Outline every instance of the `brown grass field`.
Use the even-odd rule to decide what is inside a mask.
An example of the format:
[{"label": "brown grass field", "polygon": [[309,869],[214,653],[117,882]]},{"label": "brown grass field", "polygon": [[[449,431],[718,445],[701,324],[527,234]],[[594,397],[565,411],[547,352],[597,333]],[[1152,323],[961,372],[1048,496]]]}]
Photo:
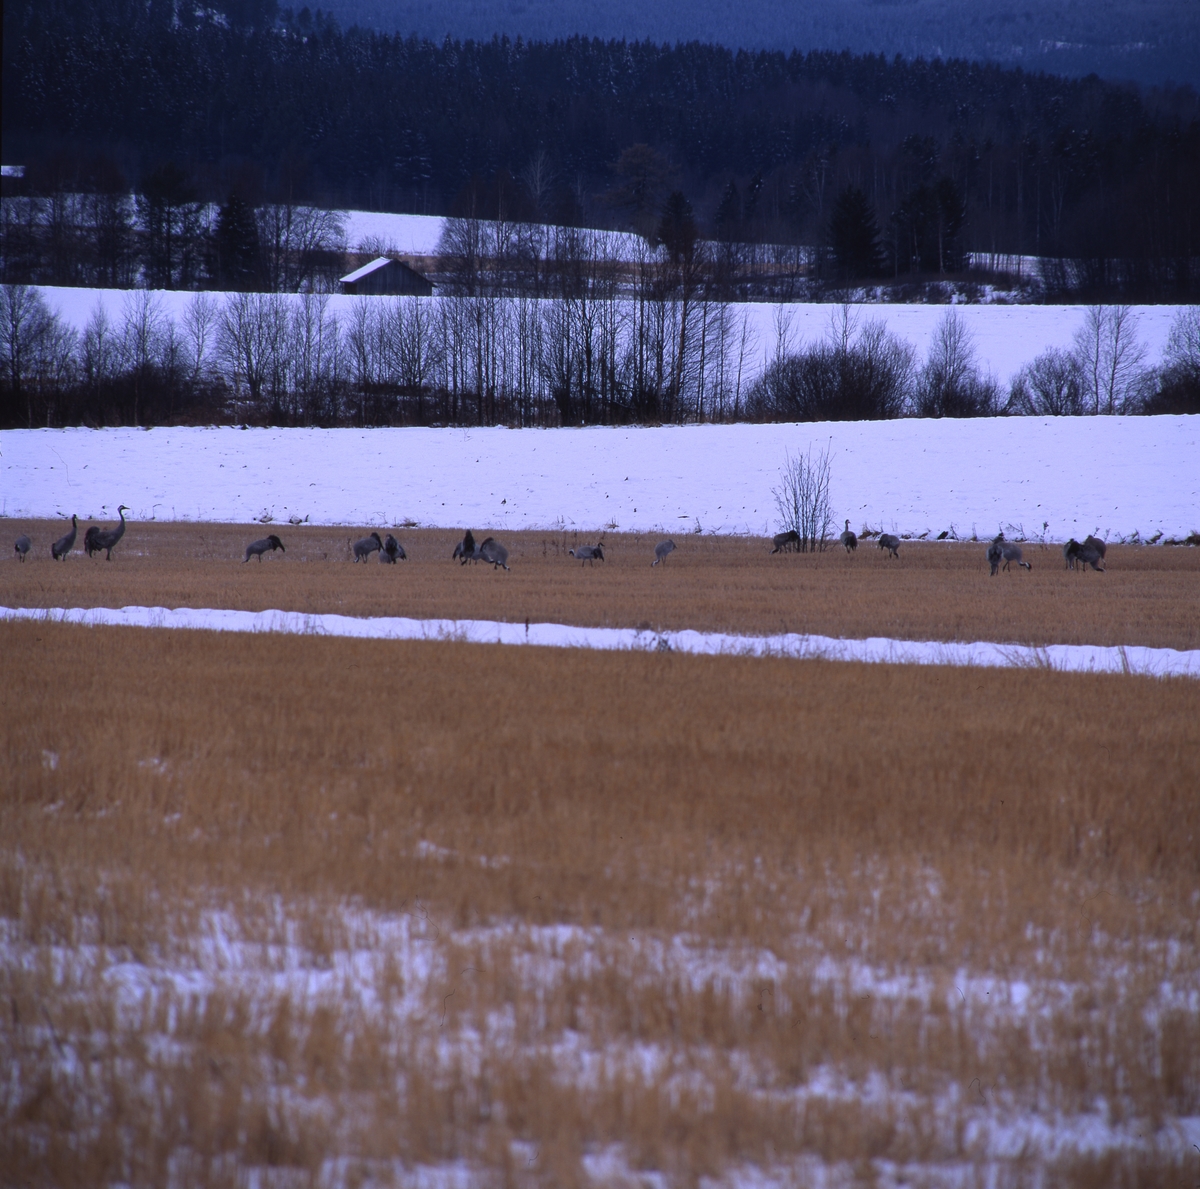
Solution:
[{"label": "brown grass field", "polygon": [[[1200,846],[1200,683],[1188,680],[376,641],[2,624],[0,806],[1,1181],[23,1185],[642,1185],[754,1184],[1191,1186],[1200,1170]],[[555,579],[544,606],[618,609],[617,596],[574,594],[640,574],[618,548],[602,574],[517,554],[512,576],[410,563],[408,570],[296,564],[317,546],[298,533],[284,565],[194,560],[199,603],[254,606],[250,583],[320,601],[346,585],[366,613],[397,591],[457,591],[497,614],[524,566]],[[890,581],[919,573],[1008,608],[1044,571],[989,583],[970,554],[911,550]],[[775,558],[734,593],[764,604],[801,579],[874,583],[881,558]],[[122,585],[184,590],[173,570],[130,552],[118,562],[28,567],[21,581],[103,584],[102,604]],[[706,539],[657,582],[697,580],[714,614],[720,603],[697,561]],[[1109,575],[1066,576],[1080,591],[1154,572],[1115,564]],[[664,615],[691,605],[660,595]]]},{"label": "brown grass field", "polygon": [[[133,523],[110,562],[76,553],[65,564],[51,562],[48,543],[63,532],[61,522],[8,522],[11,537],[29,531],[36,543],[31,559],[21,565],[11,555],[0,564],[0,606],[152,606],[331,612],[351,615],[559,622],[582,626],[645,627],[757,633],[801,632],[835,636],[1047,644],[1137,645],[1200,649],[1200,549],[1116,546],[1109,550],[1107,573],[1065,572],[1059,546],[1025,545],[1033,569],[989,577],[983,544],[905,542],[894,562],[865,540],[851,557],[839,547],[815,554],[770,556],[764,540],[695,535],[676,538],[679,548],[662,567],[650,568],[656,537],[608,534],[605,562],[581,567],[566,552],[582,540],[575,534],[536,532],[498,534],[510,549],[511,574],[449,560],[460,533],[432,530],[396,530],[411,559],[396,566],[353,565],[347,539],[366,535],[364,529],[247,525]],[[280,535],[288,552],[242,564],[245,544],[271,530]]]}]

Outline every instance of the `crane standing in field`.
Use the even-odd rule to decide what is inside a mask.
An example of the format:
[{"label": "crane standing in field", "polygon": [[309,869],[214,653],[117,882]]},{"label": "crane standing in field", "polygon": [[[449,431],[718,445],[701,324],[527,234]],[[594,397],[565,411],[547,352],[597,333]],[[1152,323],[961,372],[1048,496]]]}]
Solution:
[{"label": "crane standing in field", "polygon": [[848,554],[857,549],[858,540],[857,536],[853,531],[849,529],[849,520],[845,519],[844,530],[839,539]]},{"label": "crane standing in field", "polygon": [[30,550],[32,545],[31,538],[27,535],[23,534],[15,540],[14,549],[20,562],[24,562],[26,556]]},{"label": "crane standing in field", "polygon": [[581,561],[581,568],[584,563],[590,563],[594,566],[594,560],[604,561],[603,547],[601,542],[594,546],[582,545],[568,551],[569,556]]},{"label": "crane standing in field", "polygon": [[97,526],[90,527],[85,535],[85,549],[88,553],[89,557],[103,549],[106,553],[106,560],[111,561],[112,551],[123,537],[127,526],[123,513],[129,508],[122,504],[117,508],[120,519],[119,526],[109,529],[102,529]]},{"label": "crane standing in field", "polygon": [[407,555],[403,547],[390,532],[385,539],[383,548],[379,555],[379,561],[384,564],[395,564],[397,560],[407,560]]},{"label": "crane standing in field", "polygon": [[57,560],[64,560],[74,547],[77,536],[77,515],[73,514],[72,519],[72,526],[71,531],[52,544],[52,559]]},{"label": "crane standing in field", "polygon": [[889,551],[884,555],[898,559],[898,550],[901,542],[899,538],[893,534],[885,533],[881,533],[877,541],[877,547],[881,550]]},{"label": "crane standing in field", "polygon": [[465,530],[463,539],[457,544],[452,554],[452,560],[460,560],[460,564],[464,565],[469,561],[480,561],[477,551],[476,543],[472,530]]}]

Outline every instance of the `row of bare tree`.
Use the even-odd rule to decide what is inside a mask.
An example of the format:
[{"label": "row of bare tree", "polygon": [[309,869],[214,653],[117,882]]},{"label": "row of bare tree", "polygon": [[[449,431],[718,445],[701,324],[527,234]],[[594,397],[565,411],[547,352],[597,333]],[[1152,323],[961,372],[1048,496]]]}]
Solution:
[{"label": "row of bare tree", "polygon": [[0,286],[0,424],[11,426],[235,421],[292,425],[409,425],[496,424],[531,426],[756,420],[833,420],[1012,414],[1200,412],[1200,310],[1182,308],[1160,367],[1147,368],[1134,313],[1126,307],[1090,308],[1071,349],[1046,352],[1018,372],[1007,395],[980,367],[966,324],[952,306],[941,319],[924,362],[880,321],[864,320],[849,306],[836,310],[826,339],[798,348],[791,340],[786,306],[777,309],[773,351],[755,335],[748,310],[675,287],[638,289],[631,295],[587,286],[556,300],[527,297],[365,298],[335,302],[323,294],[193,293],[171,318],[160,297],[147,290],[130,290],[117,311],[99,301],[81,333],[62,323],[35,287]]}]

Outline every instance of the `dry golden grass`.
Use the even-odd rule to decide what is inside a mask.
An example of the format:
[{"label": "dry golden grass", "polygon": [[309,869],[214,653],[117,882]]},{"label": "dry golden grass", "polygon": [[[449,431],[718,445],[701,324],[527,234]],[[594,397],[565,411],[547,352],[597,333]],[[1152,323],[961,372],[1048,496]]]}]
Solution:
[{"label": "dry golden grass", "polygon": [[[509,1185],[605,1182],[593,1162],[616,1145],[625,1164],[689,1186],[701,1175],[813,1161],[868,1184],[892,1161],[915,1183],[936,1168],[976,1163],[999,1184],[1022,1184],[1035,1167],[1063,1185],[1145,1184],[1188,1171],[1171,1120],[1200,1112],[1200,1023],[1186,996],[1200,992],[1200,687],[1195,682],[993,671],[144,631],[0,624],[7,674],[0,696],[4,765],[0,817],[0,998],[6,1005],[0,1163],[22,1184],[242,1184],[248,1168],[292,1169],[307,1184],[403,1183],[405,1168],[459,1159]],[[1051,1126],[1090,1112],[1146,1137],[1125,1151],[998,1158],[977,1129],[1037,1115]],[[1009,999],[1015,981],[1031,987],[1027,1011]]]},{"label": "dry golden grass", "polygon": [[[353,565],[347,541],[366,530],[254,525],[132,524],[111,563],[77,554],[61,565],[49,560],[49,541],[61,533],[61,523],[20,524],[36,538],[33,561],[0,563],[0,606],[181,606],[429,618],[483,619],[756,633],[805,632],[834,636],[1052,644],[1139,645],[1188,649],[1200,647],[1200,549],[1113,546],[1106,574],[1065,572],[1059,547],[1025,546],[1035,569],[989,577],[982,544],[904,542],[898,561],[888,560],[868,541],[851,557],[838,547],[817,555],[771,555],[762,540],[694,535],[677,538],[678,549],[662,567],[650,568],[655,537],[605,534],[606,562],[582,566],[567,555],[578,535],[534,532],[499,534],[511,551],[511,574],[450,562],[458,533],[430,530],[397,530],[411,560],[394,566]],[[245,544],[272,529],[282,537],[288,552],[242,564]]]}]

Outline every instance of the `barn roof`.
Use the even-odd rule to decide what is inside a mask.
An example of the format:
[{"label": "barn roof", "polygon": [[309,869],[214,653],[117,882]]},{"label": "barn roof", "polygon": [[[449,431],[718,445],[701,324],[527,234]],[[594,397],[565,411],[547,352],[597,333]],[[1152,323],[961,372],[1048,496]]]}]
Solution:
[{"label": "barn roof", "polygon": [[342,284],[356,282],[393,262],[389,257],[381,256],[340,279]]}]

